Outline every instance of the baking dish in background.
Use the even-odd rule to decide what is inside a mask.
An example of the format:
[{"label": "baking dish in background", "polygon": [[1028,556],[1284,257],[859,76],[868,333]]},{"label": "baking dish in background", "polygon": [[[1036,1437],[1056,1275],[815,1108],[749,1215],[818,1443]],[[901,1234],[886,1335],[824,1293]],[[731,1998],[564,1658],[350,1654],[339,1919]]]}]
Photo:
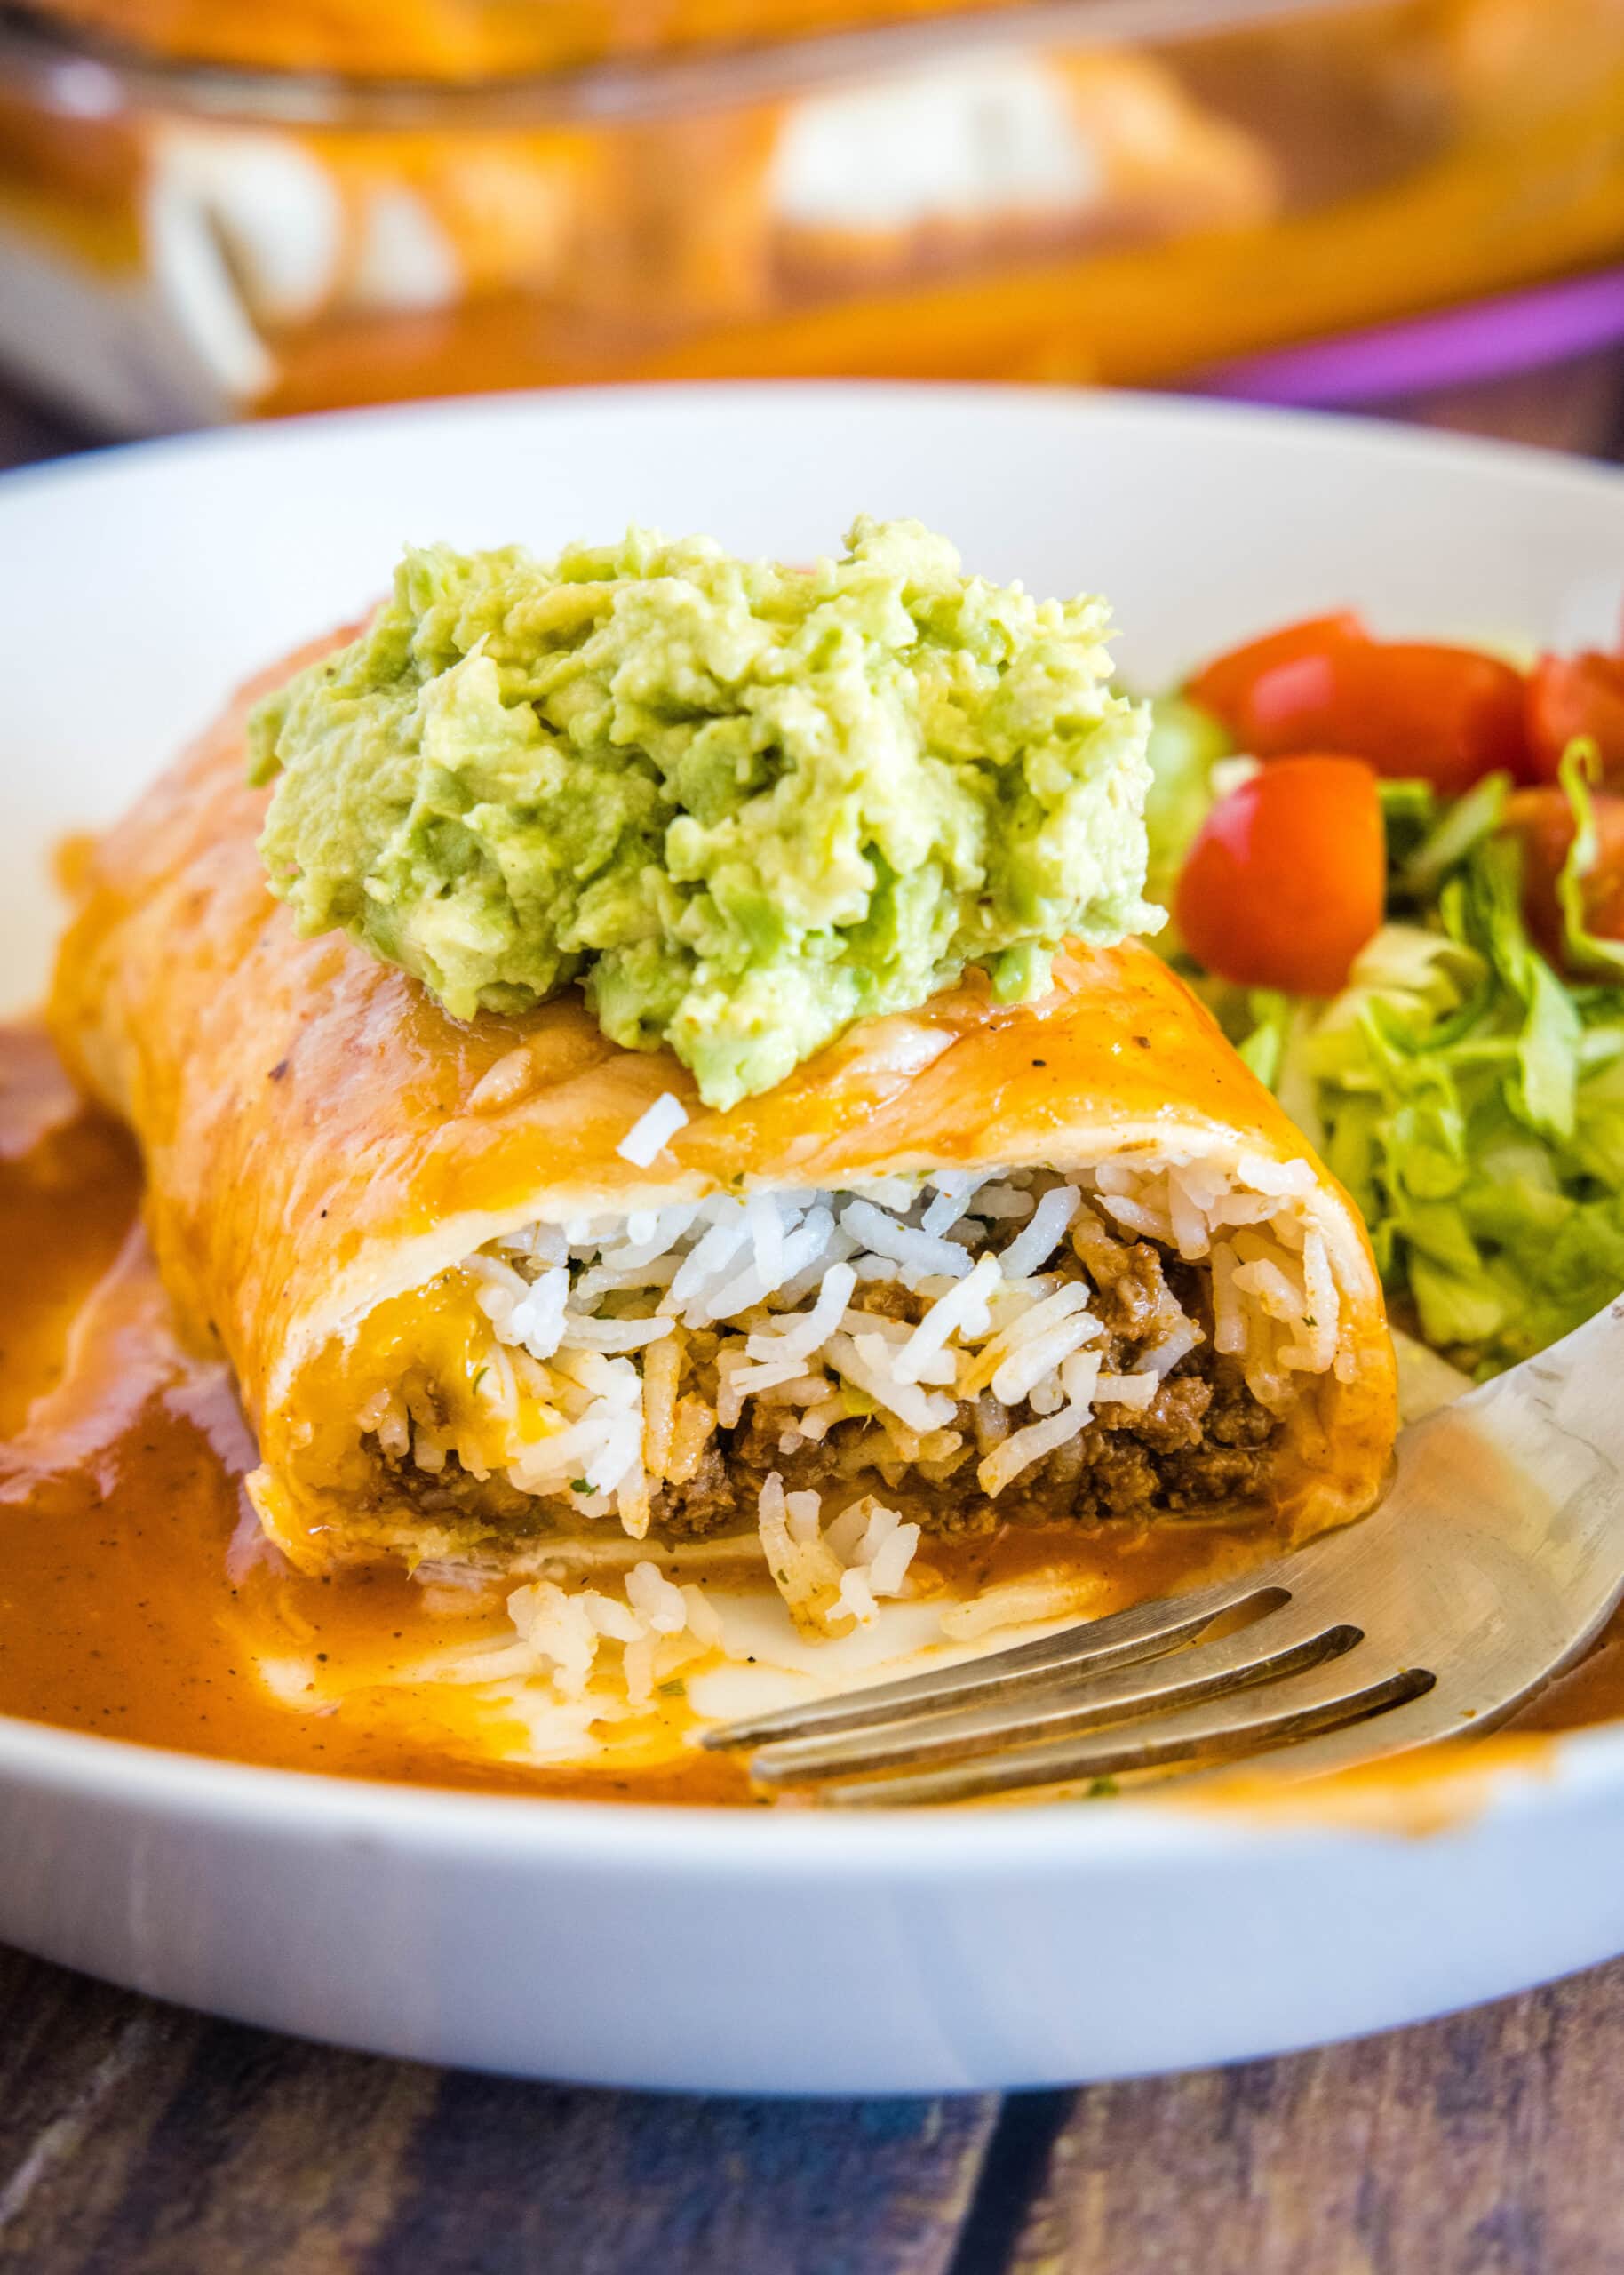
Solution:
[{"label": "baking dish in background", "polygon": [[274,11],[211,0],[60,0],[50,14],[0,14],[0,357],[16,377],[100,427],[131,432],[421,394],[631,377],[838,373],[1159,383],[1270,349],[1603,266],[1624,249],[1624,0],[1069,0],[930,13],[896,1],[804,0],[747,22],[742,0],[580,0],[545,9],[507,0],[312,0]]}]

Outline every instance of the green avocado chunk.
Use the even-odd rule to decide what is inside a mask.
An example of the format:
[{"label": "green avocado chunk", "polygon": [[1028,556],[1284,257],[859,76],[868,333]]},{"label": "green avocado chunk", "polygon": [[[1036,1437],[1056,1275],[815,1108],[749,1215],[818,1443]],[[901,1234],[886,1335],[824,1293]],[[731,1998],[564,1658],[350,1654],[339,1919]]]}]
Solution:
[{"label": "green avocado chunk", "polygon": [[337,927],[418,978],[456,1018],[529,1008],[577,981],[606,1034],[633,1049],[669,1043],[715,1107],[770,1088],[856,1018],[915,1006],[977,962],[1006,1001],[1041,993],[1063,935],[1106,944],[1160,922],[1143,900],[1148,713],[1110,689],[1106,606],[1094,598],[1047,602],[963,574],[954,547],[915,522],[858,519],[843,557],[801,569],[733,559],[713,542],[633,529],[617,546],[573,545],[547,563],[514,547],[466,555],[440,546],[407,553],[387,601],[358,639],[263,701],[250,722],[251,778],[275,783],[259,847],[269,881],[307,934]]}]

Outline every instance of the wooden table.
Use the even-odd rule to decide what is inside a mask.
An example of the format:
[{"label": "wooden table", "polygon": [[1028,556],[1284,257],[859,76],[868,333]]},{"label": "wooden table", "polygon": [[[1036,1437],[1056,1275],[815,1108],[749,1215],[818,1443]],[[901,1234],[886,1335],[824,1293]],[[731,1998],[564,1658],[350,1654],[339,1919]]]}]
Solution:
[{"label": "wooden table", "polygon": [[[1221,2071],[1068,2092],[925,2101],[795,2103],[623,2095],[491,2079],[350,2055],[202,2019],[0,1951],[0,2264],[44,2275],[1600,2275],[1624,2268],[1624,1961],[1485,2009],[1357,2044]],[[1542,384],[1517,381],[1403,409],[1408,416],[1617,456],[1624,438],[1624,378],[1598,360]],[[0,397],[0,463],[50,454],[75,438]]]}]

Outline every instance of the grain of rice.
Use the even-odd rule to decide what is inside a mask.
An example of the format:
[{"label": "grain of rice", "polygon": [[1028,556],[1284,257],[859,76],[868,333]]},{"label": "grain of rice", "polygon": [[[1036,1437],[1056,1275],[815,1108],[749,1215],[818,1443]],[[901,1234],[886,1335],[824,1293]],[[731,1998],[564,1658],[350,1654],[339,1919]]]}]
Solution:
[{"label": "grain of rice", "polygon": [[1340,1301],[1324,1236],[1317,1228],[1305,1232],[1302,1261],[1304,1288],[1302,1330],[1280,1353],[1284,1367],[1322,1372],[1333,1365],[1336,1350]]},{"label": "grain of rice", "polygon": [[1215,1350],[1223,1355],[1239,1356],[1247,1346],[1244,1312],[1234,1281],[1238,1260],[1231,1245],[1224,1241],[1215,1244],[1212,1251],[1213,1296],[1214,1316],[1214,1343]]},{"label": "grain of rice", "polygon": [[1109,1403],[1142,1411],[1152,1402],[1161,1385],[1161,1377],[1154,1373],[1108,1374],[1102,1371],[1097,1379],[1095,1396],[1098,1404]]},{"label": "grain of rice", "polygon": [[1061,1362],[1059,1373],[1067,1398],[1075,1403],[1092,1400],[1095,1394],[1103,1363],[1099,1353],[1084,1352],[1073,1354]]},{"label": "grain of rice", "polygon": [[752,1334],[745,1345],[748,1357],[765,1361],[780,1357],[804,1360],[817,1349],[842,1316],[856,1281],[849,1264],[832,1264],[824,1274],[823,1287],[812,1309],[804,1314],[780,1313],[773,1331]]},{"label": "grain of rice", "polygon": [[1247,1226],[1268,1221],[1275,1216],[1278,1202],[1266,1196],[1235,1194],[1214,1204],[1209,1214],[1209,1220],[1214,1228]]},{"label": "grain of rice", "polygon": [[[921,1457],[926,1433],[916,1432],[892,1414],[882,1410],[874,1417],[887,1442],[894,1465],[904,1468],[915,1465]],[[882,1474],[887,1474],[884,1460],[882,1457],[876,1462]]]},{"label": "grain of rice", "polygon": [[570,1293],[571,1315],[579,1317],[587,1303],[605,1294],[640,1291],[653,1288],[668,1288],[679,1264],[676,1255],[668,1255],[620,1269],[600,1265],[580,1273],[573,1282]]},{"label": "grain of rice", "polygon": [[673,1093],[663,1092],[631,1128],[615,1149],[619,1155],[635,1167],[648,1169],[665,1148],[673,1136],[689,1121],[688,1112]]},{"label": "grain of rice", "polygon": [[682,1592],[664,1576],[656,1563],[647,1560],[633,1566],[625,1577],[625,1591],[629,1604],[649,1626],[660,1634],[677,1634],[688,1624],[688,1608]]},{"label": "grain of rice", "polygon": [[842,1575],[837,1598],[838,1610],[850,1616],[859,1627],[872,1625],[878,1617],[878,1606],[867,1575],[856,1568],[848,1568]]},{"label": "grain of rice", "polygon": [[[968,1359],[960,1373],[958,1386],[959,1396],[975,1396],[987,1387],[1004,1363],[1017,1349],[1039,1334],[1087,1311],[1093,1293],[1086,1282],[1068,1281],[1052,1293],[1024,1307],[1019,1315]],[[1103,1333],[1103,1323],[1090,1316],[1089,1331],[1095,1337]]]},{"label": "grain of rice", "polygon": [[1242,1152],[1235,1165],[1235,1182],[1267,1194],[1305,1200],[1313,1195],[1317,1185],[1313,1171],[1306,1161],[1294,1160],[1280,1162],[1252,1152]]},{"label": "grain of rice", "polygon": [[553,1581],[542,1580],[514,1590],[506,1599],[506,1611],[523,1642],[538,1656],[551,1661],[556,1686],[564,1696],[578,1696],[586,1688],[597,1648],[597,1635],[581,1595],[569,1595]]},{"label": "grain of rice", "polygon": [[642,1459],[646,1471],[656,1479],[665,1478],[672,1443],[682,1353],[675,1335],[649,1347],[643,1363],[643,1407],[644,1425]]},{"label": "grain of rice", "polygon": [[911,1329],[905,1321],[892,1319],[883,1313],[868,1312],[859,1308],[847,1308],[836,1324],[846,1333],[877,1335],[888,1343],[900,1346],[909,1339]]},{"label": "grain of rice", "polygon": [[686,1608],[688,1629],[699,1643],[712,1648],[721,1648],[724,1640],[723,1623],[714,1607],[697,1585],[689,1582],[681,1586],[681,1592]]},{"label": "grain of rice", "polygon": [[1039,1198],[1031,1220],[1001,1253],[999,1268],[1006,1280],[1027,1279],[1048,1261],[1080,1208],[1080,1196],[1073,1185],[1063,1184],[1053,1186]]},{"label": "grain of rice", "polygon": [[1149,1239],[1171,1243],[1174,1235],[1171,1218],[1166,1215],[1125,1195],[1101,1193],[1100,1203],[1120,1224]]},{"label": "grain of rice", "polygon": [[396,1399],[376,1426],[380,1449],[388,1458],[398,1459],[406,1457],[410,1441],[410,1425],[403,1405]]},{"label": "grain of rice", "polygon": [[[992,1376],[990,1386],[994,1396],[1007,1407],[1020,1404],[1038,1382],[1085,1342],[1098,1337],[1102,1331],[1100,1322],[1087,1313],[1061,1319],[1039,1333],[1024,1334]],[[1042,1306],[1026,1316],[1034,1318]]]},{"label": "grain of rice", "polygon": [[486,1406],[499,1412],[511,1425],[516,1426],[520,1417],[520,1398],[516,1367],[512,1354],[498,1342],[493,1343],[475,1380],[475,1391]]},{"label": "grain of rice", "polygon": [[891,1258],[906,1268],[951,1278],[966,1277],[971,1269],[971,1259],[961,1246],[898,1224],[870,1201],[860,1200],[850,1202],[840,1216],[840,1227],[874,1253]]},{"label": "grain of rice", "polygon": [[799,1417],[798,1433],[808,1442],[821,1442],[826,1436],[828,1430],[848,1417],[850,1409],[843,1393],[837,1393],[804,1410]]},{"label": "grain of rice", "polygon": [[1011,1426],[1008,1416],[989,1392],[983,1391],[975,1398],[973,1411],[973,1425],[978,1452],[984,1454],[1004,1440],[1009,1433]]},{"label": "grain of rice", "polygon": [[623,1657],[623,1675],[626,1700],[633,1706],[648,1704],[653,1697],[657,1661],[657,1640],[651,1635],[641,1635],[626,1646]]},{"label": "grain of rice", "polygon": [[[635,1212],[627,1217],[618,1237],[600,1245],[600,1259],[604,1265],[617,1272],[635,1269],[665,1257],[690,1227],[700,1213],[699,1204],[682,1203],[652,1212]],[[567,1249],[551,1261],[564,1261]],[[636,1226],[641,1237],[633,1236],[633,1227]]]},{"label": "grain of rice", "polygon": [[[1082,1433],[1092,1418],[1091,1392],[1099,1372],[1098,1358],[1092,1358],[1093,1376],[1074,1375],[1070,1381],[1063,1377],[1069,1401],[1059,1412],[1014,1432],[979,1462],[977,1478],[990,1498],[995,1498],[1015,1477]],[[1075,1369],[1081,1353],[1067,1363]]]},{"label": "grain of rice", "polygon": [[829,1393],[831,1387],[829,1378],[822,1371],[809,1371],[798,1374],[780,1385],[769,1385],[759,1394],[764,1406],[805,1407],[816,1403]]},{"label": "grain of rice", "polygon": [[1141,1353],[1141,1364],[1158,1378],[1166,1377],[1184,1357],[1205,1339],[1204,1331],[1197,1321],[1181,1314],[1163,1329],[1153,1342],[1147,1345]]},{"label": "grain of rice", "polygon": [[[466,1270],[490,1288],[506,1292],[516,1304],[528,1295],[530,1283],[511,1265],[483,1252],[475,1252],[466,1259]],[[477,1299],[489,1316],[497,1315],[488,1308],[482,1295]],[[505,1317],[507,1306],[498,1305],[498,1308]]]},{"label": "grain of rice", "polygon": [[[556,1264],[568,1260],[569,1244],[561,1226],[537,1222],[503,1237],[498,1244],[506,1254],[521,1257],[534,1264]],[[471,1257],[468,1260],[471,1266],[475,1259]]]},{"label": "grain of rice", "polygon": [[357,1408],[355,1417],[357,1426],[364,1433],[375,1431],[394,1402],[394,1394],[392,1386],[386,1385],[380,1387]]},{"label": "grain of rice", "polygon": [[798,1305],[821,1287],[824,1275],[834,1265],[847,1263],[856,1247],[835,1225],[832,1209],[821,1203],[810,1209],[799,1230],[801,1238],[808,1243],[808,1261],[787,1274],[777,1292],[777,1300],[787,1308]]},{"label": "grain of rice", "polygon": [[598,1637],[625,1644],[635,1642],[643,1632],[643,1627],[631,1606],[594,1589],[585,1589],[577,1598]]},{"label": "grain of rice", "polygon": [[827,1363],[839,1374],[913,1429],[921,1433],[948,1424],[954,1414],[954,1401],[943,1394],[924,1393],[915,1385],[894,1380],[886,1354],[888,1347],[879,1336],[852,1337],[837,1331],[826,1345]]},{"label": "grain of rice", "polygon": [[612,1353],[625,1353],[649,1345],[672,1336],[675,1322],[667,1318],[616,1320],[586,1318],[572,1313],[564,1316],[560,1340],[567,1338],[575,1349]]},{"label": "grain of rice", "polygon": [[481,1114],[493,1112],[514,1101],[535,1085],[535,1066],[529,1046],[522,1045],[506,1051],[487,1069],[467,1094],[466,1106],[469,1113]]},{"label": "grain of rice", "polygon": [[855,1179],[848,1189],[860,1199],[884,1209],[907,1212],[921,1194],[925,1180],[899,1176]]},{"label": "grain of rice", "polygon": [[615,1486],[616,1509],[622,1529],[630,1538],[640,1541],[647,1537],[651,1518],[650,1497],[648,1478],[638,1453],[633,1452],[630,1465]]},{"label": "grain of rice", "polygon": [[1035,1205],[1031,1194],[1009,1184],[1001,1182],[980,1191],[972,1205],[971,1213],[981,1218],[992,1221],[1024,1219],[1031,1215]]},{"label": "grain of rice", "polygon": [[756,1267],[764,1287],[775,1287],[784,1275],[781,1268],[784,1244],[784,1227],[777,1202],[767,1193],[752,1194],[746,1202],[746,1214],[755,1254]]},{"label": "grain of rice", "polygon": [[724,1352],[718,1359],[718,1420],[722,1427],[732,1428],[740,1419],[744,1401],[752,1396],[772,1402],[810,1403],[828,1393],[829,1384],[822,1374],[808,1374],[801,1361],[792,1358],[757,1366],[732,1352]]},{"label": "grain of rice", "polygon": [[1239,1265],[1233,1274],[1234,1285],[1241,1293],[1254,1296],[1265,1315],[1283,1323],[1296,1324],[1303,1316],[1303,1302],[1302,1291],[1272,1259],[1260,1257]]},{"label": "grain of rice", "polygon": [[920,1219],[920,1230],[934,1237],[943,1237],[964,1216],[983,1178],[971,1172],[942,1172],[931,1180],[937,1191]]},{"label": "grain of rice", "polygon": [[1191,1262],[1205,1257],[1211,1242],[1207,1211],[1194,1197],[1183,1175],[1170,1174],[1167,1182],[1168,1216],[1180,1257]]},{"label": "grain of rice", "polygon": [[901,1593],[908,1570],[921,1536],[921,1529],[917,1522],[897,1522],[871,1551],[868,1565],[870,1584],[877,1596],[896,1596]]},{"label": "grain of rice", "polygon": [[700,1397],[690,1393],[681,1398],[677,1405],[665,1473],[671,1484],[683,1484],[694,1475],[717,1425],[715,1410]]},{"label": "grain of rice", "polygon": [[684,1259],[661,1304],[661,1312],[674,1313],[683,1309],[712,1275],[729,1265],[744,1246],[749,1231],[743,1208],[738,1203],[720,1201],[707,1205],[711,1220],[706,1230]]},{"label": "grain of rice", "polygon": [[991,1324],[985,1298],[1002,1276],[998,1257],[986,1252],[975,1262],[969,1274],[936,1299],[910,1334],[894,1365],[897,1379],[904,1382],[921,1380],[920,1369],[944,1348],[950,1337],[957,1333],[973,1340]]}]

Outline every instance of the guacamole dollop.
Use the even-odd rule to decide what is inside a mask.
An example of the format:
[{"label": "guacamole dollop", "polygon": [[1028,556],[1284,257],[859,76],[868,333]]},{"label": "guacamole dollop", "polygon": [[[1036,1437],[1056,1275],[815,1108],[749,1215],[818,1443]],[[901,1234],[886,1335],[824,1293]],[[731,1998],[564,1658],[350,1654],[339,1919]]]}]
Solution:
[{"label": "guacamole dollop", "polygon": [[963,574],[955,548],[916,523],[858,520],[843,556],[803,570],[732,558],[715,542],[634,529],[617,546],[573,545],[548,562],[513,547],[467,555],[437,546],[407,553],[390,598],[352,645],[306,670],[259,706],[249,729],[253,778],[275,781],[259,846],[268,878],[307,933],[341,926],[372,952],[415,974],[455,1018],[526,1009],[577,980],[603,1030],[625,1047],[670,1044],[717,1107],[772,1086],[856,1018],[915,1005],[978,962],[1006,1001],[1040,993],[1063,935],[1105,943],[1161,921],[1143,901],[1148,714],[1109,687],[1108,611],[1100,600],[1045,601]]}]

